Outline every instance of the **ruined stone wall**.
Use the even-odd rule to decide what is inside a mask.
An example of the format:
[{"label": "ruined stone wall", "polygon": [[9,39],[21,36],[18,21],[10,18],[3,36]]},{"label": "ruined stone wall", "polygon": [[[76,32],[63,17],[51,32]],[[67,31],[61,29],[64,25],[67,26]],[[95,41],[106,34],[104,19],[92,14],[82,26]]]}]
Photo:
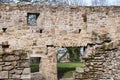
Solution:
[{"label": "ruined stone wall", "polygon": [[[112,38],[112,40],[116,40],[117,38],[119,41],[120,37],[119,35],[120,33],[120,27],[119,29],[120,21],[120,17],[119,12],[120,14],[119,7],[113,8],[114,7],[109,8],[111,7],[107,7],[105,8],[96,8],[92,9],[92,8],[88,11],[87,20],[87,32],[92,35],[93,33],[94,32],[100,34],[98,35],[103,34],[109,34],[110,38]],[[94,40],[93,42],[95,42]]]},{"label": "ruined stone wall", "polygon": [[27,52],[23,51],[24,50],[20,50],[18,51],[17,49],[16,51],[10,52],[10,53],[5,51],[1,51],[0,54],[0,79],[5,80],[13,80],[17,79],[15,80],[22,79],[22,80],[29,79],[30,80],[31,77],[30,72],[30,63],[28,58],[27,57]]},{"label": "ruined stone wall", "polygon": [[[30,5],[24,6],[19,6],[21,5],[13,6],[6,6],[4,5],[0,7],[1,11],[0,12],[1,16],[0,21],[1,26],[0,27],[1,31],[0,32],[1,36],[0,37],[0,42],[2,46],[2,42],[8,41],[9,46],[10,45],[8,50],[11,52],[13,50],[25,50],[29,51],[29,52],[28,58],[30,58],[32,54],[32,57],[36,55],[38,55],[35,57],[41,57],[40,72],[43,75],[41,76],[47,80],[57,80],[57,67],[56,50],[52,50],[47,47],[48,46],[54,46],[58,47],[65,46],[78,46],[84,42],[78,40],[83,40],[82,37],[81,33],[85,35],[86,37],[86,32],[85,23],[83,20],[82,14],[84,14],[84,10],[82,11],[81,12],[81,8],[75,9],[77,8],[61,7],[63,6],[58,7],[44,6],[28,6]],[[27,19],[28,13],[38,13],[40,14],[37,20],[37,25],[31,26],[27,24]],[[7,28],[6,32],[3,32],[3,28]],[[42,28],[42,33],[40,33],[40,31]],[[81,31],[79,30],[82,29]],[[55,49],[57,48],[52,48]]]},{"label": "ruined stone wall", "polygon": [[86,55],[84,57],[85,63],[84,72],[81,72],[83,73],[77,75],[76,78],[80,79],[80,78],[84,80],[119,80],[120,78],[120,60],[119,62],[120,58],[120,40],[112,41],[109,40],[108,42],[108,37],[104,37],[104,41],[101,43],[91,44],[87,46]]},{"label": "ruined stone wall", "polygon": [[[4,8],[0,13],[1,13],[1,18],[0,22],[1,26],[0,25],[1,31],[1,42],[2,42],[9,39],[10,47],[14,49],[25,48],[30,49],[34,42],[36,42],[36,46],[37,45],[41,47],[46,47],[46,45],[63,46],[74,46],[85,45],[84,41],[90,41],[85,38],[88,37],[86,33],[86,22],[85,24],[83,15],[87,15],[85,14],[85,10],[80,7],[76,8],[64,7],[60,6],[56,7],[46,6],[31,6],[27,5],[29,6],[1,6],[1,9]],[[37,20],[37,25],[33,26],[27,25],[27,13],[40,13],[40,14]],[[5,28],[3,27],[7,28],[6,34],[3,34],[2,32],[2,28]],[[40,34],[40,29],[42,29],[42,34]],[[16,48],[16,44],[18,44],[17,46]],[[23,43],[22,45],[20,44]],[[4,10],[5,9],[7,10]]]},{"label": "ruined stone wall", "polygon": [[76,80],[77,79],[79,80],[80,78],[84,80],[118,80],[120,79],[119,74],[120,76],[120,68],[119,70],[120,64],[120,60],[119,62],[120,56],[120,50],[119,46],[120,42],[120,36],[119,26],[120,24],[118,7],[115,8],[117,9],[108,8],[104,9],[100,8],[92,9],[93,8],[89,9],[92,11],[88,11],[87,20],[87,30],[88,32],[91,36],[92,43],[89,43],[86,47],[86,51],[84,55],[85,64],[84,71],[76,76]]},{"label": "ruined stone wall", "polygon": [[[86,46],[90,44],[94,45],[97,44],[102,45],[102,43],[107,42],[113,41],[114,42],[120,39],[120,30],[119,26],[120,22],[120,15],[119,17],[120,10],[119,12],[120,7],[85,7],[57,6],[44,6],[22,5],[9,6],[11,5],[0,5],[0,43],[2,47],[3,43],[4,42],[8,41],[7,42],[9,46],[8,51],[9,52],[11,52],[15,50],[24,50],[29,51],[28,54],[28,59],[32,56],[38,55],[36,56],[42,57],[41,60],[41,64],[43,65],[40,65],[42,76],[47,80],[57,80],[57,65],[56,67],[57,62],[56,55],[57,53],[55,49],[58,47],[66,47],[75,46],[73,47],[80,46]],[[40,14],[38,18],[37,19],[37,24],[32,26],[27,24],[28,20],[27,22],[28,13],[38,13]],[[85,56],[91,55],[93,53],[89,53],[87,51]],[[100,35],[107,35],[107,39],[104,40],[105,36],[100,37],[102,36]],[[6,32],[3,32],[3,28],[7,28]],[[97,37],[93,36],[97,35]]]},{"label": "ruined stone wall", "polygon": [[58,56],[55,55],[53,55],[57,53],[57,49],[53,47],[48,47],[48,52],[49,54],[47,55],[51,55],[47,58],[42,58],[40,66],[40,72],[44,79],[49,80],[57,80],[57,76],[56,78],[57,74],[57,61],[56,57]]},{"label": "ruined stone wall", "polygon": [[[0,32],[1,36],[0,39],[1,39],[0,43],[4,42],[4,41],[9,39],[9,44],[11,45],[10,47],[14,49],[19,49],[21,48],[31,50],[34,42],[35,43],[40,47],[46,47],[46,45],[63,46],[86,46],[88,42],[89,43],[92,42],[91,39],[91,35],[93,31],[94,31],[100,34],[109,33],[111,37],[115,39],[117,37],[118,39],[119,35],[119,7],[79,7],[59,6],[34,6],[30,5],[20,6],[22,5],[13,6],[1,5],[0,18],[0,22],[1,26],[0,27],[1,31]],[[37,25],[31,26],[27,24],[27,13],[38,13],[40,14],[37,20]],[[2,28],[7,28],[7,30],[5,34],[3,33]],[[42,30],[42,33],[40,33],[40,30]],[[22,45],[20,44],[23,43]],[[15,45],[18,44],[17,46]]]}]

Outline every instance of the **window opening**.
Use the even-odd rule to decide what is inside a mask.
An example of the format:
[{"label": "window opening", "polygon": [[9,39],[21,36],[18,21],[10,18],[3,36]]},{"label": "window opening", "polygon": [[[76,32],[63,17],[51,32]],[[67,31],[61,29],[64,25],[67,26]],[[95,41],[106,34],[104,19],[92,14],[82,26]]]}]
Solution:
[{"label": "window opening", "polygon": [[30,59],[30,63],[31,73],[38,72],[39,72],[39,71],[40,66],[39,68],[40,64],[41,57],[31,57]]},{"label": "window opening", "polygon": [[37,18],[39,17],[39,13],[28,13],[27,18],[27,24],[33,26],[37,25]]}]

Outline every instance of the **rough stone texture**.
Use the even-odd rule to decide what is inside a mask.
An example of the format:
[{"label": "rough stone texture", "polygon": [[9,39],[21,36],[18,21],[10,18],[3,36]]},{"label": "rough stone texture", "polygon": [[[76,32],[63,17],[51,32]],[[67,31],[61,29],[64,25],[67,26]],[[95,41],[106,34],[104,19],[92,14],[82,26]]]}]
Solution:
[{"label": "rough stone texture", "polygon": [[[67,6],[42,6],[35,5],[37,6],[31,5],[12,5],[14,6],[6,5],[0,5],[0,59],[0,68],[2,65],[2,71],[0,71],[1,72],[8,70],[10,70],[9,73],[9,78],[12,79],[20,76],[21,79],[26,78],[24,79],[30,78],[30,74],[28,75],[24,75],[20,72],[21,73],[15,72],[21,70],[23,71],[25,68],[29,68],[29,59],[30,55],[45,55],[43,56],[45,57],[41,56],[40,73],[45,80],[57,80],[57,71],[56,64],[57,66],[56,51],[57,47],[70,47],[85,46],[87,47],[86,56],[85,54],[86,60],[86,65],[90,65],[91,66],[86,66],[86,72],[88,72],[88,74],[83,73],[83,78],[87,80],[93,80],[97,78],[104,80],[108,80],[107,79],[111,80],[115,78],[116,80],[119,79],[119,58],[119,50],[117,46],[117,52],[115,52],[114,48],[118,43],[120,39],[120,7],[89,7]],[[36,20],[37,24],[32,26],[27,24],[27,19],[28,13],[40,13],[40,14]],[[97,45],[100,49],[102,46],[109,51],[104,53],[107,53],[103,55],[104,51],[104,50],[100,51],[96,49]],[[3,47],[5,46],[9,46],[9,48],[5,49]],[[2,32],[4,31],[2,30],[6,28],[7,28],[6,32]],[[27,54],[21,51],[25,50],[28,54]],[[99,73],[101,76],[97,77]],[[110,45],[106,47],[105,46],[109,44]],[[103,70],[107,70],[105,71],[103,73]],[[6,53],[2,52],[5,51]],[[112,44],[113,41],[113,46]],[[2,44],[5,43],[4,45]],[[91,60],[93,59],[94,61]]]},{"label": "rough stone texture", "polygon": [[4,61],[12,61],[19,60],[19,57],[17,56],[9,56],[11,55],[7,56],[7,58],[5,55]]},{"label": "rough stone texture", "polygon": [[37,73],[31,73],[31,80],[45,80],[39,72],[35,72]]},{"label": "rough stone texture", "polygon": [[[120,66],[120,40],[105,42],[105,40],[104,42],[105,38],[107,39],[108,37],[104,37],[103,42],[100,44],[99,45],[96,41],[96,44],[92,44],[87,46],[86,54],[84,56],[85,63],[84,72],[77,74],[74,75],[75,80],[76,79],[91,80],[118,80],[120,79],[119,75],[120,76],[119,68]],[[96,37],[98,37],[97,35]]]},{"label": "rough stone texture", "polygon": [[7,78],[8,80],[8,71],[1,71],[0,74],[0,78],[2,79]]},{"label": "rough stone texture", "polygon": [[28,75],[30,72],[30,68],[25,68],[23,71],[23,75]]},{"label": "rough stone texture", "polygon": [[[56,48],[52,47],[48,47],[48,58],[42,58],[41,60],[40,67],[40,71],[39,69],[41,76],[42,74],[42,78],[46,80],[57,80],[57,75],[56,77],[57,73],[57,64],[56,55],[55,55],[57,52]],[[49,67],[50,68],[45,68],[45,67]]]},{"label": "rough stone texture", "polygon": [[[29,62],[26,58],[22,58],[21,60],[21,56],[24,55],[24,56],[28,54],[24,52],[24,53],[26,54],[20,53],[24,51],[18,50],[17,53],[18,51],[19,55],[17,55],[13,52],[15,51],[11,52],[13,54],[10,54],[5,51],[1,52],[3,53],[1,60],[2,59],[2,61],[0,61],[0,63],[4,63],[5,64],[0,64],[0,79],[9,79],[7,80],[14,79],[12,80],[21,79],[27,79],[25,78],[30,79],[30,71],[29,66],[30,68],[29,63]],[[24,64],[21,64],[21,62],[22,62],[25,61]]]},{"label": "rough stone texture", "polygon": [[79,67],[76,67],[76,72],[81,73],[85,72],[84,71],[84,69]]},{"label": "rough stone texture", "polygon": [[[88,42],[89,42],[88,36],[86,32],[86,25],[83,19],[82,15],[85,13],[84,8],[80,7],[76,8],[66,7],[58,6],[60,7],[42,6],[28,6],[30,5],[24,6],[6,6],[2,5],[0,6],[1,11],[0,12],[1,16],[0,20],[0,24],[4,26],[0,26],[1,31],[1,35],[0,39],[1,39],[0,43],[4,42],[6,40],[9,42],[10,46],[10,48],[16,50],[16,49],[20,49],[37,50],[38,54],[41,53],[47,53],[45,52],[47,51],[40,48],[45,48],[46,50],[46,45],[63,46],[75,46],[84,45]],[[27,25],[27,13],[40,13],[40,14],[37,20],[37,25],[33,26]],[[2,30],[3,27],[7,28],[6,33],[3,33]],[[5,10],[6,7],[9,7],[9,10]],[[33,44],[36,44],[36,48],[32,46],[34,45]],[[40,29],[42,29],[42,33],[40,33]],[[81,29],[81,32],[79,32],[79,29]],[[1,9],[4,8],[4,10]],[[21,44],[22,42],[22,46]]]}]

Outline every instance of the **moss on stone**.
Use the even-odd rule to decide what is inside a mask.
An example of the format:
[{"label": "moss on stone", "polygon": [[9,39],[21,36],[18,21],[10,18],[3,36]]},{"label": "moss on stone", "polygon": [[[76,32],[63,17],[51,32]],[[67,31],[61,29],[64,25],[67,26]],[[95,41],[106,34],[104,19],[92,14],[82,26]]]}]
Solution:
[{"label": "moss on stone", "polygon": [[27,53],[25,51],[21,51],[20,53],[20,57],[22,57],[26,58],[27,57]]},{"label": "moss on stone", "polygon": [[4,51],[1,53],[2,57],[5,57],[9,55],[7,52]]},{"label": "moss on stone", "polygon": [[102,50],[106,50],[107,49],[107,45],[103,44],[101,47]]}]

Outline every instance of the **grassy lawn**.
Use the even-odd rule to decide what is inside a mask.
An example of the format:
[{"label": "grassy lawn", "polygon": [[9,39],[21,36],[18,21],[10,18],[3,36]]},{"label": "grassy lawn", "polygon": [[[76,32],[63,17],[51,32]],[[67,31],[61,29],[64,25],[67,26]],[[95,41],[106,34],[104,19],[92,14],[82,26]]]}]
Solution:
[{"label": "grassy lawn", "polygon": [[38,72],[39,72],[39,63],[35,63],[30,65],[31,71],[31,73]]},{"label": "grassy lawn", "polygon": [[58,78],[68,78],[72,77],[73,72],[75,72],[75,68],[78,67],[83,67],[85,65],[83,63],[79,62],[72,62],[68,63],[58,63],[57,67],[58,65]]},{"label": "grassy lawn", "polygon": [[[57,64],[58,70],[58,78],[68,78],[72,77],[73,72],[75,72],[75,68],[78,67],[82,67],[85,65],[83,63],[79,62],[71,62],[69,63],[59,63]],[[39,63],[35,63],[30,65],[31,69],[31,73],[35,72],[39,72]]]}]

